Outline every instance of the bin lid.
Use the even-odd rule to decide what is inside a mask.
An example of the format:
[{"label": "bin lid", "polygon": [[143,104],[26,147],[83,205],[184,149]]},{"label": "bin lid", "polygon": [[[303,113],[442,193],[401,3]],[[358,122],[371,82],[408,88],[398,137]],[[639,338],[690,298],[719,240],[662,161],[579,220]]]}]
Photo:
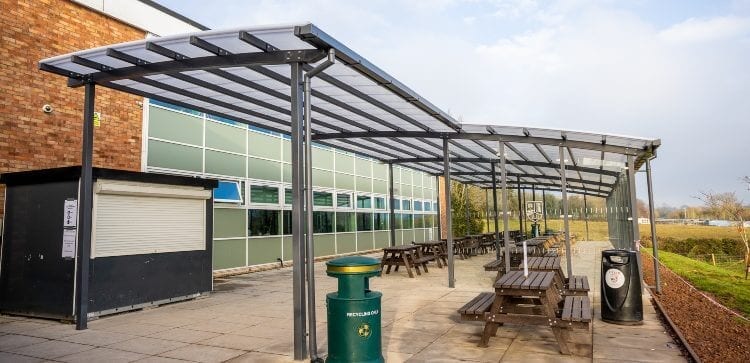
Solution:
[{"label": "bin lid", "polygon": [[375,272],[380,272],[380,263],[377,259],[363,256],[347,256],[345,257],[337,258],[326,262],[328,273],[355,274],[363,274]]}]

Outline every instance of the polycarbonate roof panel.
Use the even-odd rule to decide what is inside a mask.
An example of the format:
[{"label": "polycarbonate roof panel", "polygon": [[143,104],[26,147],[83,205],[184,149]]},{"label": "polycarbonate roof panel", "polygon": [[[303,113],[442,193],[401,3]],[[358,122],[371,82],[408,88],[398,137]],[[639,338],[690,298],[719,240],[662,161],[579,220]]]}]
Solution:
[{"label": "polycarbonate roof panel", "polygon": [[573,154],[573,160],[567,159],[569,184],[587,190],[608,190],[624,167],[629,154],[637,158],[636,167],[660,145],[660,140],[584,132],[518,126],[462,124],[361,56],[311,24],[288,24],[209,31],[154,38],[90,49],[45,59],[40,62],[40,69],[68,77],[72,86],[89,82],[197,110],[282,133],[291,133],[291,63],[306,55],[310,63],[302,65],[304,71],[323,63],[328,52],[335,52],[336,62],[312,79],[312,137],[317,142],[383,161],[392,162],[433,174],[442,174],[443,141],[448,138],[451,167],[459,181],[479,183],[491,182],[490,163],[498,161],[499,142],[506,143],[507,169],[513,183],[519,175],[524,183],[561,187],[558,147],[563,146]]}]

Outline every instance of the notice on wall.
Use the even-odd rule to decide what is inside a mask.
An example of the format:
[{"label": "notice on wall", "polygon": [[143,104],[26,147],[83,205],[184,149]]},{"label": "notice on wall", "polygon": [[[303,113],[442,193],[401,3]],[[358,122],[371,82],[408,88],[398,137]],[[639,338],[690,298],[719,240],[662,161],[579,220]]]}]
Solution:
[{"label": "notice on wall", "polygon": [[63,229],[62,253],[62,258],[74,258],[76,253],[76,235],[77,229]]},{"label": "notice on wall", "polygon": [[71,227],[75,228],[77,225],[77,200],[73,199],[68,199],[64,201],[64,223],[63,227]]}]

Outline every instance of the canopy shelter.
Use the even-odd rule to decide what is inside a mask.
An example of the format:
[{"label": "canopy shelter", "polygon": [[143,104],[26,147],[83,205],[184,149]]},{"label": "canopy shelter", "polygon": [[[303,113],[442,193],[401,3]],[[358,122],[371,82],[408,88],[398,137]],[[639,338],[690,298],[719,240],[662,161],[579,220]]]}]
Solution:
[{"label": "canopy shelter", "polygon": [[[503,209],[507,211],[507,188],[533,186],[540,189],[607,197],[617,194],[624,170],[631,174],[654,155],[660,140],[536,128],[462,124],[359,55],[310,23],[202,32],[143,40],[76,52],[42,60],[40,69],[67,77],[69,87],[85,86],[85,103],[82,159],[84,172],[81,185],[79,257],[77,311],[79,329],[86,326],[86,291],[91,225],[91,161],[93,137],[92,126],[95,86],[102,86],[204,112],[292,136],[292,202],[294,338],[294,357],[301,360],[306,354],[305,321],[308,317],[311,358],[315,358],[314,280],[312,276],[312,233],[305,235],[305,228],[312,223],[312,201],[311,174],[311,144],[315,142],[380,160],[392,166],[396,164],[463,182],[492,188],[500,181],[503,193]],[[454,285],[450,207],[447,207],[447,224],[440,227],[447,231],[449,248],[449,287]],[[449,190],[442,202],[451,206]],[[393,195],[391,191],[391,217],[393,213]]]}]

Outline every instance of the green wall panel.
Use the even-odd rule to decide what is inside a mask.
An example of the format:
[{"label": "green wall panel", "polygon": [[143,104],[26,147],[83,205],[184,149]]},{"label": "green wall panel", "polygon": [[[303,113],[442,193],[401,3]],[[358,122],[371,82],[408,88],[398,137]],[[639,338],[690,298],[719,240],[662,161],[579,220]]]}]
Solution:
[{"label": "green wall panel", "polygon": [[377,162],[373,162],[373,172],[374,176],[384,179],[388,180],[388,173],[389,169],[387,165],[388,164],[384,164]]},{"label": "green wall panel", "polygon": [[356,252],[356,233],[338,233],[336,236],[337,253],[340,254],[347,253]]},{"label": "green wall panel", "polygon": [[292,247],[293,241],[291,236],[284,236],[282,240],[283,246],[283,255],[282,260],[285,261],[291,261],[292,259],[292,254],[293,252]]},{"label": "green wall panel", "polygon": [[314,235],[314,255],[317,257],[323,256],[334,255],[335,253],[335,238],[333,234],[328,234],[324,235]]},{"label": "green wall panel", "polygon": [[213,233],[215,238],[220,238],[245,237],[246,233],[245,215],[248,210],[242,209],[214,208],[214,224]]},{"label": "green wall panel", "polygon": [[290,140],[283,139],[282,142],[282,149],[283,147],[282,156],[282,160],[286,162],[291,162],[291,144]]},{"label": "green wall panel", "polygon": [[377,232],[373,232],[375,248],[382,248],[390,245],[390,232],[388,231],[375,231]]},{"label": "green wall panel", "polygon": [[372,161],[365,159],[359,158],[355,158],[355,165],[356,175],[361,176],[371,177],[372,175]]},{"label": "green wall panel", "polygon": [[327,187],[334,187],[333,176],[333,172],[316,169],[312,169],[313,184],[314,186]]},{"label": "green wall panel", "polygon": [[401,230],[397,230],[395,234],[396,239],[395,241],[395,245],[403,245],[403,231]]},{"label": "green wall panel", "polygon": [[208,150],[206,150],[205,163],[205,172],[213,174],[225,175],[241,177],[245,178],[245,157],[240,155],[230,154]]},{"label": "green wall panel", "polygon": [[410,185],[406,184],[400,184],[400,186],[399,191],[401,196],[410,197],[412,197],[412,188]]},{"label": "green wall panel", "polygon": [[281,164],[278,162],[259,159],[254,158],[250,157],[248,160],[248,178],[275,181],[280,181],[281,177],[280,172]]},{"label": "green wall panel", "polygon": [[191,116],[151,106],[149,109],[149,136],[174,141],[200,146],[202,145],[203,135],[202,125],[203,119],[200,117]]},{"label": "green wall panel", "polygon": [[331,170],[333,170],[334,166],[334,155],[333,151],[319,148],[313,146],[312,157],[312,163],[313,167],[321,168]]},{"label": "green wall panel", "polygon": [[374,249],[373,238],[373,232],[357,232],[357,251],[364,251]]},{"label": "green wall panel", "polygon": [[426,240],[425,237],[425,230],[423,229],[416,229],[414,233],[415,236],[414,239],[415,242],[422,242]]},{"label": "green wall panel", "polygon": [[336,174],[336,186],[338,189],[355,190],[355,187],[354,176],[345,174],[337,173]]},{"label": "green wall panel", "polygon": [[202,150],[199,148],[173,144],[163,142],[154,140],[148,140],[148,157],[147,162],[149,166],[168,168],[198,172],[202,172]]},{"label": "green wall panel", "polygon": [[388,192],[388,183],[389,182],[381,180],[375,179],[373,181],[373,191],[374,193],[387,194]]},{"label": "green wall panel", "polygon": [[396,184],[400,182],[401,178],[400,174],[401,172],[401,168],[395,167],[393,169],[393,178],[394,184]]},{"label": "green wall panel", "polygon": [[346,155],[339,153],[334,153],[335,157],[336,171],[345,172],[354,174],[354,157]]},{"label": "green wall panel", "polygon": [[292,171],[291,164],[282,164],[282,174],[283,181],[287,182],[291,182],[292,180]]},{"label": "green wall panel", "polygon": [[213,245],[213,270],[240,267],[245,267],[245,257],[246,241],[243,237],[242,239],[222,240],[214,240]]},{"label": "green wall panel", "polygon": [[403,184],[409,184],[409,185],[413,184],[412,175],[413,174],[410,170],[406,169],[402,169],[401,182]]},{"label": "green wall panel", "polygon": [[206,147],[246,154],[246,130],[231,126],[227,124],[215,122],[206,122]]},{"label": "green wall panel", "polygon": [[357,191],[368,192],[368,193],[372,191],[372,179],[367,177],[363,177],[357,176],[356,179],[356,189]]},{"label": "green wall panel", "polygon": [[281,152],[280,145],[281,139],[270,135],[261,134],[253,132],[249,132],[248,143],[249,150],[248,151],[249,155],[276,160],[281,160]]},{"label": "green wall panel", "polygon": [[254,265],[275,262],[277,258],[281,258],[282,246],[282,237],[265,237],[263,238],[248,238],[248,265]]}]

